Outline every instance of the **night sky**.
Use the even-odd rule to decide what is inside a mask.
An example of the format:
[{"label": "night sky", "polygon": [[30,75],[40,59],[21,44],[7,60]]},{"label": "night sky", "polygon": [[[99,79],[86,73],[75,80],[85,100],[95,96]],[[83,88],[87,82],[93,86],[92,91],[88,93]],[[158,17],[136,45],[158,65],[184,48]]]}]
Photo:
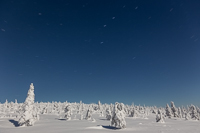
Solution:
[{"label": "night sky", "polygon": [[200,105],[200,0],[92,0],[0,0],[0,102],[11,101],[18,98],[18,102],[24,102],[31,82],[35,87],[35,100],[41,102],[61,101],[78,102],[81,100],[85,103],[97,103],[99,99],[103,103],[113,103],[117,101],[127,104],[136,103],[134,104],[164,106],[171,101],[174,101],[176,105],[184,105],[191,104]]}]

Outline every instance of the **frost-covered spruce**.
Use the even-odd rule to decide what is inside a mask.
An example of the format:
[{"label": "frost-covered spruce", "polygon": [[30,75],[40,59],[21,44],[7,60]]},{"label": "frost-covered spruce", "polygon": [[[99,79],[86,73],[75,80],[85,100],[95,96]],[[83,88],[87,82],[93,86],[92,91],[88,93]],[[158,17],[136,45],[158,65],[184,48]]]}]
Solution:
[{"label": "frost-covered spruce", "polygon": [[191,118],[190,114],[188,113],[190,112],[185,112],[185,120],[190,120]]},{"label": "frost-covered spruce", "polygon": [[21,116],[18,122],[20,126],[33,126],[35,122],[35,121],[39,120],[39,116],[36,111],[36,108],[34,106],[34,97],[35,99],[34,91],[34,87],[32,82],[28,91],[27,97],[25,101],[22,106],[22,110],[20,111],[22,111]]},{"label": "frost-covered spruce", "polygon": [[185,117],[186,112],[187,112],[185,107],[182,106],[181,110],[182,112],[182,118],[186,118]]},{"label": "frost-covered spruce", "polygon": [[145,119],[149,119],[147,118],[148,112],[146,109],[143,114],[143,118]]},{"label": "frost-covered spruce", "polygon": [[193,105],[190,106],[190,110],[191,114],[190,112],[191,116],[191,119],[195,120],[199,120],[199,114],[198,114],[195,106]]},{"label": "frost-covered spruce", "polygon": [[161,123],[165,123],[163,114],[162,113],[160,109],[159,109],[157,114],[156,117],[156,122]]},{"label": "frost-covered spruce", "polygon": [[112,115],[111,112],[110,107],[106,109],[106,116],[107,120],[111,120]]},{"label": "frost-covered spruce", "polygon": [[8,108],[9,106],[8,105],[8,101],[7,98],[4,104],[4,108]]},{"label": "frost-covered spruce", "polygon": [[101,111],[102,110],[101,103],[102,102],[98,101],[98,110]]},{"label": "frost-covered spruce", "polygon": [[71,120],[72,111],[71,110],[71,105],[67,105],[65,109],[65,114],[64,118],[67,120]]},{"label": "frost-covered spruce", "polygon": [[171,103],[171,108],[173,116],[174,117],[180,117],[178,115],[178,111],[176,107],[175,106],[174,102],[172,100]]},{"label": "frost-covered spruce", "polygon": [[200,110],[199,107],[196,107],[197,113],[200,114]]},{"label": "frost-covered spruce", "polygon": [[85,119],[87,120],[91,120],[92,116],[92,110],[89,106],[89,110],[88,108]]},{"label": "frost-covered spruce", "polygon": [[156,109],[153,108],[152,111],[153,114],[157,114]]},{"label": "frost-covered spruce", "polygon": [[167,103],[165,110],[166,111],[166,115],[169,119],[170,118],[172,117],[172,113],[171,109]]},{"label": "frost-covered spruce", "polygon": [[81,101],[78,107],[77,114],[81,114],[82,110],[82,103]]},{"label": "frost-covered spruce", "polygon": [[135,118],[139,116],[139,112],[137,111],[135,107],[134,106],[131,112],[131,117],[134,117]]},{"label": "frost-covered spruce", "polygon": [[47,114],[48,110],[47,111],[47,107],[44,107],[41,112],[41,114]]},{"label": "frost-covered spruce", "polygon": [[116,102],[114,108],[111,122],[112,127],[113,125],[118,128],[125,128],[126,127],[125,114],[124,109],[124,105],[125,104]]},{"label": "frost-covered spruce", "polygon": [[179,106],[178,111],[179,118],[182,118],[182,111],[180,107]]}]

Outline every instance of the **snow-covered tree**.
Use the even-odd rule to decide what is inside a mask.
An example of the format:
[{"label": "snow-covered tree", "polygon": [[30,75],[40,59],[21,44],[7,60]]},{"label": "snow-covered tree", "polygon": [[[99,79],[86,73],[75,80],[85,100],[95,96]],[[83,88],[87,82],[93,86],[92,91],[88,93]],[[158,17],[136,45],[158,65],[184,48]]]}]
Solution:
[{"label": "snow-covered tree", "polygon": [[191,119],[195,120],[199,120],[199,115],[197,111],[195,106],[193,105],[190,106],[190,110],[191,114],[190,112],[191,118]]},{"label": "snow-covered tree", "polygon": [[185,112],[185,120],[190,120],[191,118],[190,114],[188,113],[190,112]]},{"label": "snow-covered tree", "polygon": [[9,107],[8,104],[8,100],[6,98],[6,102],[4,104],[4,108],[8,108]]},{"label": "snow-covered tree", "polygon": [[87,120],[91,120],[92,118],[92,110],[89,106],[89,110],[88,108],[85,119]]},{"label": "snow-covered tree", "polygon": [[67,120],[71,120],[72,111],[71,110],[71,105],[70,104],[66,106],[65,110],[65,114],[64,118]]},{"label": "snow-covered tree", "polygon": [[98,101],[98,110],[101,111],[102,109],[101,103],[102,102]]},{"label": "snow-covered tree", "polygon": [[48,112],[48,108],[46,107],[45,106],[42,110],[41,114],[47,114]]},{"label": "snow-covered tree", "polygon": [[134,106],[131,112],[131,117],[134,117],[135,118],[139,116],[139,113],[135,107]]},{"label": "snow-covered tree", "polygon": [[34,106],[34,98],[35,100],[34,87],[32,82],[28,91],[27,97],[25,101],[22,106],[22,113],[20,118],[18,122],[20,126],[33,126],[35,122],[35,121],[39,120],[39,116],[37,112],[36,113],[36,108]]},{"label": "snow-covered tree", "polygon": [[111,112],[110,107],[106,109],[106,116],[107,120],[111,120],[112,116]]},{"label": "snow-covered tree", "polygon": [[181,110],[182,114],[182,118],[186,118],[185,117],[186,112],[187,112],[185,107],[182,106]]},{"label": "snow-covered tree", "polygon": [[148,112],[147,109],[145,109],[143,115],[142,115],[144,119],[148,119],[147,116],[148,116]]},{"label": "snow-covered tree", "polygon": [[125,104],[121,103],[116,102],[114,108],[112,118],[111,124],[112,126],[115,125],[115,127],[121,128],[125,128],[126,127],[125,114],[124,109],[124,105]]},{"label": "snow-covered tree", "polygon": [[157,114],[156,117],[156,122],[161,123],[165,123],[163,114],[162,113],[160,109],[159,109]]},{"label": "snow-covered tree", "polygon": [[182,118],[182,111],[180,107],[178,109],[178,114],[179,118]]},{"label": "snow-covered tree", "polygon": [[77,106],[78,109],[77,114],[81,114],[82,110],[82,102],[81,100],[79,106]]},{"label": "snow-covered tree", "polygon": [[166,111],[166,115],[169,119],[170,118],[172,117],[172,113],[171,109],[167,103],[165,110]]},{"label": "snow-covered tree", "polygon": [[171,108],[173,116],[174,117],[180,117],[178,115],[178,111],[176,107],[175,106],[174,102],[172,100],[171,103]]}]

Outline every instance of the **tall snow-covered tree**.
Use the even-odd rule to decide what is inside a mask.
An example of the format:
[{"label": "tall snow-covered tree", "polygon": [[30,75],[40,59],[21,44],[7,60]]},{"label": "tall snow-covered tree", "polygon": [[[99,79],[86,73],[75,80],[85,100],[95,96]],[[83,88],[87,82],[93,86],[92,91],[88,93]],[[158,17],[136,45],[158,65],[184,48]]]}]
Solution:
[{"label": "tall snow-covered tree", "polygon": [[89,106],[89,110],[88,108],[85,119],[87,120],[91,120],[92,118],[92,110]]},{"label": "tall snow-covered tree", "polygon": [[115,125],[115,127],[120,128],[125,128],[126,127],[125,114],[124,109],[124,105],[125,104],[116,102],[114,108],[112,118],[111,125]]},{"label": "tall snow-covered tree", "polygon": [[32,82],[28,91],[27,97],[25,101],[22,106],[22,110],[20,111],[22,111],[21,116],[18,122],[20,126],[33,126],[35,122],[35,121],[39,120],[39,116],[36,111],[36,107],[34,107],[34,98],[35,100],[34,87]]},{"label": "tall snow-covered tree", "polygon": [[193,105],[190,106],[190,111],[191,119],[195,120],[199,120],[199,115],[197,111],[195,106]]},{"label": "tall snow-covered tree", "polygon": [[178,112],[178,110],[175,106],[174,102],[172,100],[171,102],[171,107],[172,113],[174,117],[179,117]]},{"label": "tall snow-covered tree", "polygon": [[182,106],[181,110],[182,112],[182,118],[186,118],[185,117],[186,112],[187,112],[185,107]]},{"label": "tall snow-covered tree", "polygon": [[170,118],[172,117],[172,113],[171,109],[167,103],[165,110],[166,111],[166,115],[169,119]]},{"label": "tall snow-covered tree", "polygon": [[182,118],[182,111],[180,107],[179,106],[178,111],[179,118]]},{"label": "tall snow-covered tree", "polygon": [[66,106],[65,110],[65,114],[64,118],[66,118],[66,120],[71,120],[72,111],[71,110],[71,105],[70,104]]},{"label": "tall snow-covered tree", "polygon": [[98,101],[98,110],[101,111],[102,110],[101,103],[102,102]]}]

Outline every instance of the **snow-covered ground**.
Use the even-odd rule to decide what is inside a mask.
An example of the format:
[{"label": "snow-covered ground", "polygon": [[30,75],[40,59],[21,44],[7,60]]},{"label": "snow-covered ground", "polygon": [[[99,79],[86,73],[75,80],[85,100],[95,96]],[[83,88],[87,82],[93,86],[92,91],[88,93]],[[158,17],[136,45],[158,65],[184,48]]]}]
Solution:
[{"label": "snow-covered ground", "polygon": [[127,122],[126,128],[122,129],[117,129],[113,127],[110,126],[111,121],[109,121],[104,117],[100,117],[100,113],[95,113],[91,116],[97,121],[87,120],[84,119],[79,121],[80,115],[76,114],[76,120],[72,114],[72,120],[68,121],[67,122],[64,118],[63,120],[64,114],[65,113],[63,113],[58,116],[59,115],[47,114],[41,114],[40,116],[40,120],[36,122],[34,126],[23,127],[19,127],[17,120],[19,119],[11,118],[0,118],[0,133],[64,133],[68,132],[81,133],[87,132],[85,133],[101,133],[120,132],[124,132],[147,133],[200,133],[200,122],[198,121],[193,120],[177,119],[173,118],[171,119],[167,118],[164,123],[157,123],[155,119],[156,118],[155,114],[149,114],[148,119],[138,118],[126,117],[126,124]]},{"label": "snow-covered ground", "polygon": [[192,105],[185,107],[176,107],[173,101],[171,101],[171,107],[167,104],[165,108],[161,107],[157,107],[138,106],[133,104],[131,105],[125,105],[121,103],[116,102],[115,104],[102,104],[99,100],[97,105],[96,103],[89,104],[85,104],[80,101],[80,103],[58,102],[47,103],[39,102],[34,103],[34,88],[33,84],[31,84],[28,92],[27,97],[24,103],[17,103],[16,99],[14,104],[14,102],[9,103],[6,99],[6,102],[2,104],[0,102],[0,133],[64,133],[68,132],[81,133],[85,132],[94,133],[126,132],[145,133],[200,133],[200,108],[196,106]]}]

